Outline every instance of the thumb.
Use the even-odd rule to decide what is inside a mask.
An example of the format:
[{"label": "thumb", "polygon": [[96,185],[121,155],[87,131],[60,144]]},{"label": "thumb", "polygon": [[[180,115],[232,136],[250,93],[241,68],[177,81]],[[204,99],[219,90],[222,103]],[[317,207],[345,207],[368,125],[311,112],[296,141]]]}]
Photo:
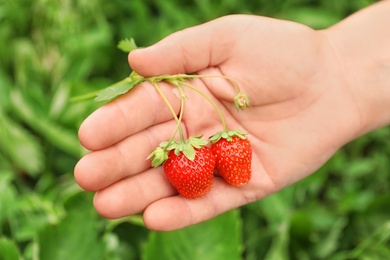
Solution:
[{"label": "thumb", "polygon": [[229,53],[235,41],[234,32],[232,33],[234,23],[229,15],[198,26],[192,27],[173,33],[157,43],[149,47],[142,49],[138,49],[131,52],[128,57],[129,63],[133,70],[144,76],[153,76],[165,74],[192,73],[210,67],[217,66],[225,61],[229,57]]}]

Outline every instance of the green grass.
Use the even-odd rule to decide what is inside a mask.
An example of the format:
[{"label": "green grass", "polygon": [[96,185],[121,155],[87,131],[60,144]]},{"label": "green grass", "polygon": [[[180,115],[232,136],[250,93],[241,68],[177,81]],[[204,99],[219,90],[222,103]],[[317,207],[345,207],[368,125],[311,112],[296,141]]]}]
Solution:
[{"label": "green grass", "polygon": [[77,129],[84,118],[99,106],[93,102],[69,102],[71,97],[95,91],[129,75],[126,55],[115,47],[122,38],[134,37],[140,46],[147,46],[173,32],[223,15],[235,13],[248,13],[298,21],[318,29],[325,28],[373,2],[368,0],[313,0],[237,1],[231,0],[213,1],[199,0],[195,1],[103,0],[60,1],[42,0],[0,0],[0,102],[0,260],[24,259],[167,259],[390,259],[390,184],[389,180],[390,160],[390,131],[388,127],[373,132],[349,144],[341,150],[323,167],[310,177],[268,198],[222,215],[205,223],[174,232],[155,232],[147,230],[138,215],[112,221],[101,218],[92,207],[92,194],[82,191],[73,180],[73,167],[83,153],[77,139]]}]

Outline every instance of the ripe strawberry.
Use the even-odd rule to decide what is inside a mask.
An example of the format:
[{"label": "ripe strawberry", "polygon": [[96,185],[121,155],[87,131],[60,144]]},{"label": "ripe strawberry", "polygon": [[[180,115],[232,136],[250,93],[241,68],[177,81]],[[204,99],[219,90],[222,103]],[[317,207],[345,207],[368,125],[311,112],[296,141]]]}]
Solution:
[{"label": "ripe strawberry", "polygon": [[232,131],[222,131],[209,138],[212,143],[211,149],[216,159],[216,170],[225,180],[229,184],[237,187],[242,186],[248,183],[251,177],[251,171],[252,149],[251,145],[249,141],[242,132],[236,130]]},{"label": "ripe strawberry", "polygon": [[197,137],[192,137],[186,141],[178,141],[170,143],[164,143],[160,144],[160,147],[156,148],[149,157],[153,157],[152,165],[156,167],[164,163],[164,171],[169,181],[183,197],[190,198],[197,198],[203,196],[209,192],[213,184],[214,176],[215,158],[209,147],[205,146],[208,142]]},{"label": "ripe strawberry", "polygon": [[208,193],[211,189],[214,177],[213,173],[215,164],[215,158],[211,151],[208,147],[205,146],[199,149],[195,149],[195,156],[194,160],[191,160],[181,153],[177,156],[173,150],[168,153],[168,158],[164,165],[164,171],[168,179],[183,197],[190,198],[198,198]]}]

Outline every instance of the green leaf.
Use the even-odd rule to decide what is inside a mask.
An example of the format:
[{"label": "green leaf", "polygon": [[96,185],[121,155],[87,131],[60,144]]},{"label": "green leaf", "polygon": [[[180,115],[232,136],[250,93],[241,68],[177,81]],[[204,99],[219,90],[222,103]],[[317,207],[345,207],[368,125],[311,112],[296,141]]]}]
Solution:
[{"label": "green leaf", "polygon": [[242,250],[241,243],[242,236],[241,231],[241,221],[238,210],[235,210],[230,212],[226,213],[206,222],[179,230],[167,232],[151,232],[150,236],[143,250],[143,260],[166,259],[174,260],[191,259],[195,259],[216,260],[227,259],[231,260],[240,259]]},{"label": "green leaf", "polygon": [[136,44],[134,39],[133,38],[127,39],[127,38],[122,40],[118,43],[117,47],[124,52],[128,53],[138,48]]},{"label": "green leaf", "polygon": [[76,156],[80,156],[81,150],[81,146],[75,134],[67,129],[62,128],[61,126],[52,121],[48,118],[43,116],[35,110],[33,105],[29,103],[29,99],[23,95],[20,91],[15,90],[11,95],[11,103],[14,113],[23,121],[30,127],[47,139],[51,143],[55,146],[68,153]]},{"label": "green leaf", "polygon": [[95,96],[102,90],[96,90],[98,91],[88,92],[88,93],[76,96],[70,98],[69,101],[72,103],[78,102],[90,99],[97,97]]},{"label": "green leaf", "polygon": [[49,113],[51,118],[58,118],[62,115],[65,110],[67,106],[69,101],[69,97],[70,87],[68,83],[63,82],[57,89],[52,97],[50,108],[50,112]]},{"label": "green leaf", "polygon": [[9,104],[9,94],[13,86],[10,79],[9,78],[10,76],[5,73],[7,72],[0,71],[0,108],[6,108]]},{"label": "green leaf", "polygon": [[278,226],[284,223],[286,218],[289,218],[291,213],[291,209],[293,206],[293,194],[294,190],[289,187],[262,200],[254,204],[260,206],[261,211],[264,216],[269,224],[273,224]]},{"label": "green leaf", "polygon": [[334,253],[337,249],[338,243],[339,245],[339,241],[342,237],[342,234],[343,230],[348,223],[347,218],[345,217],[339,217],[334,224],[327,233],[321,240],[321,243],[316,244],[316,248],[315,252],[318,259],[326,259]]},{"label": "green leaf", "polygon": [[105,101],[110,101],[117,97],[126,93],[134,87],[137,83],[138,82],[130,81],[132,80],[128,77],[123,80],[112,85],[104,89],[98,93],[95,99],[96,102]]},{"label": "green leaf", "polygon": [[266,257],[263,259],[289,259],[288,257],[289,235],[289,224],[287,219],[285,219],[279,226],[276,234],[273,235],[272,239],[272,243],[270,248],[267,253]]},{"label": "green leaf", "polygon": [[43,165],[44,159],[43,149],[39,142],[37,138],[31,134],[0,110],[0,152],[3,152],[11,162],[21,169],[25,170],[28,174],[32,175],[36,175],[43,169]]},{"label": "green leaf", "polygon": [[380,225],[379,225],[377,229],[371,234],[363,238],[359,244],[354,246],[353,250],[347,251],[343,251],[336,254],[331,258],[337,260],[352,259],[365,259],[369,260],[374,259],[390,259],[390,246],[389,248],[390,240],[390,220]]},{"label": "green leaf", "polygon": [[268,197],[247,206],[258,212],[259,216],[264,217],[267,222],[267,226],[272,232],[272,240],[270,248],[267,252],[265,259],[288,259],[290,239],[289,234],[290,224],[289,220],[290,220],[291,209],[293,205],[294,199],[293,194],[294,190],[290,187],[288,187]]},{"label": "green leaf", "polygon": [[12,215],[17,209],[16,201],[17,203],[16,191],[12,183],[14,176],[13,172],[9,171],[0,171],[0,226],[1,226],[4,220],[12,216]]},{"label": "green leaf", "polygon": [[59,260],[66,260],[70,259],[74,260],[97,259],[103,259],[104,251],[102,240],[98,235],[99,231],[97,218],[89,216],[82,211],[71,211],[63,221],[56,225],[49,225],[39,233],[38,237],[39,245],[39,259],[44,260],[50,260],[54,259]]},{"label": "green leaf", "polygon": [[[60,260],[65,259],[79,260],[86,259],[103,259],[105,247],[103,243],[101,226],[102,222],[93,208],[91,204],[92,194],[81,192],[80,188],[73,184],[71,186],[59,184],[62,189],[60,198],[56,200],[53,206],[60,206],[65,212],[59,216],[49,208],[51,205],[45,206],[44,216],[48,218],[34,235],[36,239],[39,255],[36,259],[44,260],[47,259],[56,259]],[[38,201],[32,205],[40,204]],[[31,217],[31,213],[25,215]]]},{"label": "green leaf", "polygon": [[17,260],[21,259],[20,256],[18,248],[14,241],[4,237],[0,238],[0,259],[3,260]]},{"label": "green leaf", "polygon": [[145,227],[144,221],[143,220],[142,215],[132,215],[130,216],[129,216],[117,219],[114,219],[107,221],[107,226],[106,230],[110,230],[111,231],[118,227],[120,225],[124,223],[128,223],[134,225],[142,227]]},{"label": "green leaf", "polygon": [[11,219],[9,218],[10,225],[13,235],[13,237],[19,241],[27,241],[31,239],[36,236],[38,230],[44,227],[49,223],[57,223],[61,218],[60,216],[62,213],[61,209],[56,207],[57,205],[52,201],[37,193],[27,193],[24,195],[18,197],[16,205],[18,211],[13,214]]}]

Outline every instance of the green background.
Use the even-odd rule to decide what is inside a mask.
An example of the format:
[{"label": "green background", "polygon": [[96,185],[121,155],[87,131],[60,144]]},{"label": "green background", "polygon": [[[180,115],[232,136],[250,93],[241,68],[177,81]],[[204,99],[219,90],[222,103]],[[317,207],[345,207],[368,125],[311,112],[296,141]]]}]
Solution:
[{"label": "green background", "polygon": [[127,76],[130,71],[127,62],[127,55],[116,48],[119,39],[134,37],[140,46],[150,45],[172,32],[228,14],[239,13],[263,15],[297,21],[318,29],[325,28],[375,1],[367,0],[255,0],[190,1],[186,0],[127,0],[0,0],[0,259],[86,260],[93,259],[217,259],[390,259],[390,184],[389,179],[390,159],[390,131],[388,127],[377,130],[345,146],[323,167],[310,177],[270,197],[224,214],[210,221],[177,231],[169,232],[153,232],[144,227],[140,215],[117,220],[106,220],[96,214],[91,202],[93,194],[80,190],[73,177],[73,167],[83,153],[77,138],[77,130],[84,118],[100,105],[90,101],[71,103],[69,98],[100,89]]}]

